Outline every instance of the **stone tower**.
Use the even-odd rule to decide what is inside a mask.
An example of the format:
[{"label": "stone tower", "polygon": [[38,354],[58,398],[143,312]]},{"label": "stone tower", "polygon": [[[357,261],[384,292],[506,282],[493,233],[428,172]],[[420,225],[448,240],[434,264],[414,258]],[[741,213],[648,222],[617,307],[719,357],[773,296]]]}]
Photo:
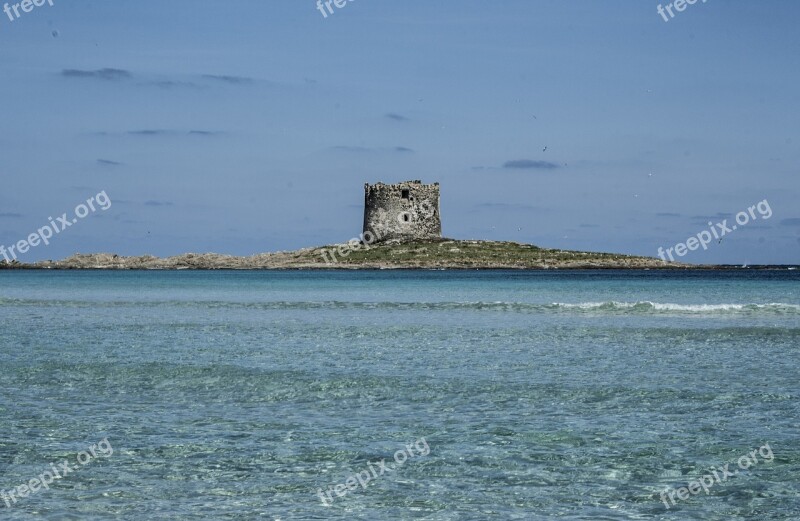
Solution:
[{"label": "stone tower", "polygon": [[402,182],[397,184],[365,184],[365,202],[363,228],[363,239],[370,243],[394,240],[434,239],[441,238],[440,201],[439,183],[424,186],[420,180]]}]

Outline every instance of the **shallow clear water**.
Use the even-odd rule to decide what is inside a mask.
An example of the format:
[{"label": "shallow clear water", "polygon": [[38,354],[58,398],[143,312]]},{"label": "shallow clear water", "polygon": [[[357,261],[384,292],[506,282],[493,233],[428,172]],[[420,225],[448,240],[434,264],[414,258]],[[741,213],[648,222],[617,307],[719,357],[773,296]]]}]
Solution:
[{"label": "shallow clear water", "polygon": [[[505,272],[373,271],[369,272],[0,272],[0,491],[9,492],[107,437],[114,454],[94,459],[46,488],[0,505],[0,519],[596,519],[800,519],[800,274],[793,272]],[[659,495],[666,489],[681,487],[767,443],[775,456],[667,508]],[[394,452],[423,437],[430,449],[388,472],[324,506],[319,494],[383,459],[393,463]]]}]

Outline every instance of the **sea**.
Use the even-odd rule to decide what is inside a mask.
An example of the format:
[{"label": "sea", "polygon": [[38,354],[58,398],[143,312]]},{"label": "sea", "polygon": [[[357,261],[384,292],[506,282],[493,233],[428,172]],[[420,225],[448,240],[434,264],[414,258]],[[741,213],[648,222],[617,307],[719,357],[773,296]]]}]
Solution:
[{"label": "sea", "polygon": [[714,271],[0,271],[0,520],[552,520],[800,520],[800,270],[740,270]]}]

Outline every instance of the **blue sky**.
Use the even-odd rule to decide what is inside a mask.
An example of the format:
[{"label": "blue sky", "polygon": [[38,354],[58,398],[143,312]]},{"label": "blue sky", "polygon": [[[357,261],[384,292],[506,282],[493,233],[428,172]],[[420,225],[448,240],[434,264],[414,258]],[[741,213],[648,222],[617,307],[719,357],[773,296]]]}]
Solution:
[{"label": "blue sky", "polygon": [[651,255],[689,237],[766,199],[773,216],[756,220],[680,260],[702,263],[800,263],[800,87],[799,2],[714,0],[689,6],[666,23],[657,12],[658,1],[508,1],[354,0],[324,19],[314,0],[78,2],[53,0],[12,21],[0,14],[0,245],[12,245],[102,190],[113,203],[19,257],[23,261],[60,258],[79,252],[168,255],[209,251],[242,255],[348,241],[360,232],[364,182],[415,180],[441,183],[443,230],[448,238],[526,241],[540,246]]}]

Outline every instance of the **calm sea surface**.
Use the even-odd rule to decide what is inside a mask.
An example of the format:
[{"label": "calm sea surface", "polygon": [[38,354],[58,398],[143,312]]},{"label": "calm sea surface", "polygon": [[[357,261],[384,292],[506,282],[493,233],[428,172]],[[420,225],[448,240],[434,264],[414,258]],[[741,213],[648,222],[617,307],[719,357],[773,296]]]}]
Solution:
[{"label": "calm sea surface", "polygon": [[[0,272],[0,493],[0,519],[102,520],[394,519],[600,519],[727,520],[800,519],[800,271],[698,273],[624,272],[500,272],[382,271],[360,272],[182,272]],[[737,473],[667,507],[660,494],[686,486],[726,464]],[[75,469],[41,489],[34,480],[66,461]],[[345,485],[350,476],[371,474],[366,486]],[[740,468],[740,457],[760,448],[756,462]],[[412,455],[401,465],[394,457],[404,450]],[[392,469],[375,472],[382,459]]]}]

